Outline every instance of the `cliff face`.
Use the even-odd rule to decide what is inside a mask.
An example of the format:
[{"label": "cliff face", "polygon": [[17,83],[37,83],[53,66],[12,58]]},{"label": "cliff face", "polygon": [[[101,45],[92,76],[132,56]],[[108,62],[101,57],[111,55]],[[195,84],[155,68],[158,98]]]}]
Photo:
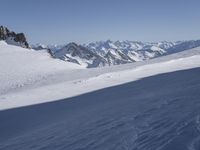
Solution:
[{"label": "cliff face", "polygon": [[11,31],[7,28],[3,26],[0,26],[0,40],[4,40],[5,41],[9,44],[17,45],[25,48],[29,48],[29,45],[24,34],[25,33],[16,33],[12,31]]}]

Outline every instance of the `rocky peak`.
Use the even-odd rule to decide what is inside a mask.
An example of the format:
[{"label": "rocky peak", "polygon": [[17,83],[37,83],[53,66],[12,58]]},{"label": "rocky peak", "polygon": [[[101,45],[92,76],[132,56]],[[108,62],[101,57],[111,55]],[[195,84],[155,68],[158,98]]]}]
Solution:
[{"label": "rocky peak", "polygon": [[9,31],[6,27],[2,26],[0,26],[0,40],[6,40],[7,36],[9,32]]},{"label": "rocky peak", "polygon": [[9,44],[20,46],[25,48],[29,48],[29,45],[24,34],[25,33],[16,33],[12,31],[11,31],[7,28],[3,26],[0,26],[0,40],[4,40]]}]

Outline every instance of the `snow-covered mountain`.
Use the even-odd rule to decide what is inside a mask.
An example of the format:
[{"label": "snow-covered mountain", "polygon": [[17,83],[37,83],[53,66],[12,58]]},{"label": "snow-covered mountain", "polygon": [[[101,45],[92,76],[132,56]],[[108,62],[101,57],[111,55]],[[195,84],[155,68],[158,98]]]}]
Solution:
[{"label": "snow-covered mountain", "polygon": [[86,44],[85,45],[87,48],[98,52],[98,54],[102,55],[106,55],[110,51],[119,51],[131,59],[128,59],[132,62],[136,61],[140,61],[153,58],[165,54],[167,49],[172,47],[176,45],[176,42],[167,42],[149,43],[133,41],[116,41],[106,40],[108,41],[103,41]]},{"label": "snow-covered mountain", "polygon": [[[49,150],[53,150],[58,149],[63,150],[67,149],[72,150],[82,149],[89,150],[122,150],[126,149],[145,150],[199,150],[200,136],[200,96],[199,92],[200,88],[200,47],[193,49],[145,61],[107,67],[88,69],[82,69],[80,65],[51,58],[45,50],[37,51],[16,46],[8,45],[5,41],[0,41],[0,133],[0,150],[27,150],[31,149],[38,150],[44,149]],[[83,56],[79,53],[80,49],[76,50],[78,46],[72,43],[70,48],[67,48],[67,53],[81,57],[85,59],[90,58],[89,52],[84,52]]]},{"label": "snow-covered mountain", "polygon": [[0,95],[14,89],[38,82],[56,73],[66,70],[81,68],[81,66],[77,65],[77,64],[65,62],[57,59],[53,59],[46,50],[36,51],[32,49],[21,48],[21,47],[8,44],[4,41],[0,41],[0,69],[1,67],[0,76]]},{"label": "snow-covered mountain", "polygon": [[[200,47],[193,49],[149,60],[121,65],[106,67],[87,69],[77,64],[63,61],[59,59],[52,59],[46,50],[37,51],[7,44],[5,41],[0,41],[0,69],[1,67],[0,76],[0,110],[8,108],[40,103],[57,100],[64,98],[71,97],[100,89],[133,81],[149,76],[162,73],[198,67],[200,67]],[[75,55],[80,56],[81,55],[72,49],[78,45],[72,43],[71,51],[66,51],[74,54]],[[90,55],[88,53],[84,53],[85,56]],[[83,58],[87,61],[87,57]]]},{"label": "snow-covered mountain", "polygon": [[20,46],[25,48],[29,48],[29,45],[24,34],[25,33],[16,33],[12,31],[11,31],[7,28],[3,26],[0,26],[0,40],[3,40],[9,44],[14,45]]},{"label": "snow-covered mountain", "polygon": [[171,42],[164,41],[162,42],[154,42],[152,43],[148,42],[126,41],[114,41],[108,40],[106,41],[100,41],[87,44],[79,45],[75,43],[70,43],[64,46],[62,45],[58,46],[58,45],[53,46],[37,45],[33,47],[37,50],[44,48],[49,49],[49,51],[52,55],[55,58],[79,64],[88,68],[97,67],[116,65],[146,60],[169,54],[176,53],[182,51],[200,46],[200,40]]},{"label": "snow-covered mountain", "polygon": [[94,51],[92,51],[88,49],[87,48],[82,46],[75,43],[69,43],[69,44],[61,48],[62,49],[52,51],[52,54],[54,58],[58,58],[62,60],[71,62],[88,67],[93,67],[104,66],[106,62],[106,61],[103,57],[99,55]]},{"label": "snow-covered mountain", "polygon": [[[38,50],[45,50],[54,58],[73,63],[89,68],[108,66],[123,64],[146,60],[154,58],[161,56],[175,53],[179,52],[200,46],[200,40],[183,41],[173,42],[169,42],[165,41],[161,42],[149,42],[127,41],[129,40],[123,41],[114,41],[108,40],[106,41],[102,41],[94,42],[86,44],[78,44],[73,42],[66,45],[47,45],[41,44],[31,45],[32,49]],[[23,33],[16,33],[3,26],[0,26],[0,41],[4,41],[9,44],[19,46],[25,48],[30,48],[25,36]]]},{"label": "snow-covered mountain", "polygon": [[[27,150],[31,149],[38,150],[44,149],[49,150],[53,150],[58,149],[63,150],[67,149],[74,150],[80,149],[93,150],[122,150],[126,149],[143,150],[200,150],[200,93],[200,80],[199,76],[200,72],[200,47],[183,51],[184,44],[181,42],[175,45],[182,48],[181,52],[171,49],[174,54],[158,57],[151,60],[99,68],[87,69],[74,63],[89,65],[98,60],[109,64],[118,64],[135,61],[134,57],[130,57],[129,52],[134,53],[138,59],[140,54],[143,56],[141,60],[146,59],[142,54],[146,52],[149,54],[164,55],[169,53],[166,49],[173,48],[168,44],[155,44],[152,46],[144,44],[142,48],[137,45],[137,50],[119,49],[113,45],[103,54],[98,53],[96,49],[92,50],[91,48],[73,43],[58,49],[48,50],[48,47],[42,46],[36,50],[24,48],[18,46],[7,44],[4,39],[0,44],[0,150]],[[75,63],[64,62],[73,60]],[[198,45],[195,41],[193,47]]]}]

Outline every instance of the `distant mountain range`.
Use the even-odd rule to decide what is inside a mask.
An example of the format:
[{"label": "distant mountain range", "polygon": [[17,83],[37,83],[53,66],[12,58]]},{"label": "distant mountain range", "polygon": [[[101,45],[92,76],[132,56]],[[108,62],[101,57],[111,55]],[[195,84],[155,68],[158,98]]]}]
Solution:
[{"label": "distant mountain range", "polygon": [[24,34],[22,33],[16,33],[3,26],[0,26],[0,40],[4,40],[9,44],[11,44],[27,48],[31,48],[36,50],[40,50],[47,49],[53,58],[59,59],[70,62],[78,64],[84,66],[88,68],[99,67],[123,64],[150,59],[157,57],[174,53],[186,50],[200,46],[200,40],[181,41],[175,42],[169,42],[165,41],[161,42],[149,42],[127,41],[129,40],[123,41],[110,41],[112,40],[94,42],[87,44],[81,45],[73,42],[65,45],[48,45],[38,44],[30,46],[29,45]]},{"label": "distant mountain range", "polygon": [[108,40],[104,41],[95,42],[87,44],[79,45],[75,43],[70,43],[66,45],[52,45],[48,46],[40,44],[34,45],[33,44],[32,48],[38,50],[44,49],[48,49],[52,56],[59,59],[79,64],[89,68],[106,66],[123,64],[155,58],[161,56],[179,52],[200,46],[200,40],[183,41],[173,42],[169,42],[165,41],[161,42],[154,42],[152,43],[148,42],[126,41],[114,41]]}]

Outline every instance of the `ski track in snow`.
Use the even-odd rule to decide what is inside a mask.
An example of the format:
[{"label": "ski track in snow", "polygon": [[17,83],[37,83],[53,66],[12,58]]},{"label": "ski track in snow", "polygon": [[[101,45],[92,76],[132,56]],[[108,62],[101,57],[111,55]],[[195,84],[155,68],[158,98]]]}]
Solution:
[{"label": "ski track in snow", "polygon": [[113,149],[118,150],[200,150],[200,126],[199,128],[200,116],[200,80],[199,76],[200,72],[200,68],[185,70],[153,76],[129,83],[100,90],[74,97],[58,101],[8,110],[0,111],[0,149],[5,150],[27,150],[31,149],[38,150],[109,150]]}]

